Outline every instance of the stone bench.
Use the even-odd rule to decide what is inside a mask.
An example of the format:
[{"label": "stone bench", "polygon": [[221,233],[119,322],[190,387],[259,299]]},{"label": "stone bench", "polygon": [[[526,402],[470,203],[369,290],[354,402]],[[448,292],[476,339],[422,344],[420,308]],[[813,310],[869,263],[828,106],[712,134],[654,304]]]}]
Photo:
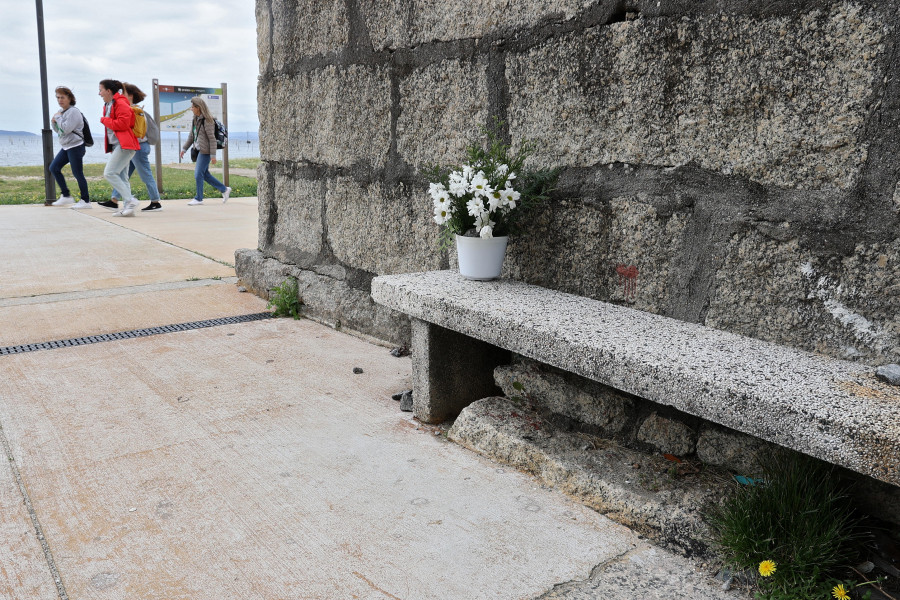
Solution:
[{"label": "stone bench", "polygon": [[413,358],[414,413],[420,420],[434,423],[456,416],[469,403],[494,394],[493,367],[508,361],[511,351],[623,391],[884,481],[900,487],[900,388],[876,380],[873,367],[836,359],[608,303],[509,280],[478,282],[464,280],[455,270],[379,276],[372,281],[373,301],[410,316]]}]

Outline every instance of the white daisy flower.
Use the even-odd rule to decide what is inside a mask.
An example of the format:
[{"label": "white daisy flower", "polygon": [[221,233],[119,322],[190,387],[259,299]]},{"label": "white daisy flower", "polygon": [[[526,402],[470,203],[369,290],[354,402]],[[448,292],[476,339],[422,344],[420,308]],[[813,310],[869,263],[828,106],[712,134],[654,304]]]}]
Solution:
[{"label": "white daisy flower", "polygon": [[467,211],[469,215],[478,218],[484,210],[484,206],[482,201],[477,197],[469,200],[466,205]]},{"label": "white daisy flower", "polygon": [[446,209],[436,209],[435,211],[434,220],[438,225],[442,225],[450,219],[452,212]]},{"label": "white daisy flower", "polygon": [[492,191],[486,178],[483,171],[479,171],[472,179],[469,188],[470,192],[477,195],[487,195]]}]

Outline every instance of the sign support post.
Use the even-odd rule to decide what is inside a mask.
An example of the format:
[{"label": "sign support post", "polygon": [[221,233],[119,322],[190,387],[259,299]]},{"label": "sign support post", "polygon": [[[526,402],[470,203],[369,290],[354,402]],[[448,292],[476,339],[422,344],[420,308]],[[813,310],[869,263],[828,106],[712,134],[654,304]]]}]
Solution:
[{"label": "sign support post", "polygon": [[[221,83],[222,93],[222,123],[228,131],[227,106],[227,83]],[[223,149],[223,160],[224,164],[223,168],[224,176],[224,184],[227,188],[229,185],[229,149],[227,143]]]},{"label": "sign support post", "polygon": [[[155,153],[156,177],[158,191],[162,196],[163,186],[161,158],[162,150],[161,152],[162,139],[160,136],[160,141],[156,144]],[[157,79],[153,79],[153,108],[154,118],[159,128],[160,121],[159,85]]]}]

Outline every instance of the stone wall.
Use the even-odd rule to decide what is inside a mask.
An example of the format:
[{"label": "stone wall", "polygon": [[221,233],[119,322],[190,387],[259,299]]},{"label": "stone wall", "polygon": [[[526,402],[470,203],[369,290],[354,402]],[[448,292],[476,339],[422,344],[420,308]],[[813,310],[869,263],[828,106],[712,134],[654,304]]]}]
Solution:
[{"label": "stone wall", "polygon": [[298,277],[307,315],[398,343],[408,343],[409,323],[370,302],[367,290],[374,275],[450,267],[454,257],[440,251],[420,165],[460,163],[467,138],[496,117],[506,122],[504,134],[515,146],[528,137],[539,142],[534,165],[563,167],[559,189],[526,236],[511,241],[504,275],[533,283],[768,340],[872,364],[900,361],[900,140],[899,15],[894,3],[805,0],[754,2],[747,0],[520,0],[256,0],[260,65],[260,249],[238,252],[237,271],[244,283],[262,294],[289,275]]}]

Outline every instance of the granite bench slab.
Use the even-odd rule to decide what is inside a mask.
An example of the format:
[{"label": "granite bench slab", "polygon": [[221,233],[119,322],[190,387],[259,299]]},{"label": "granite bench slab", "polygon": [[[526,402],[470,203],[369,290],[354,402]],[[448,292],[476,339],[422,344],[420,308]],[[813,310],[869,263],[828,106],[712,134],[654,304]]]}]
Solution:
[{"label": "granite bench slab", "polygon": [[[900,388],[876,380],[873,367],[832,358],[612,304],[510,280],[479,282],[464,280],[455,270],[379,276],[372,281],[373,301],[413,317],[413,341],[414,399],[435,397],[438,393],[456,395],[456,412],[477,398],[466,387],[486,357],[483,347],[473,353],[465,340],[514,352],[651,401],[656,402],[899,486],[900,482]],[[415,411],[429,419],[428,408]]]}]

